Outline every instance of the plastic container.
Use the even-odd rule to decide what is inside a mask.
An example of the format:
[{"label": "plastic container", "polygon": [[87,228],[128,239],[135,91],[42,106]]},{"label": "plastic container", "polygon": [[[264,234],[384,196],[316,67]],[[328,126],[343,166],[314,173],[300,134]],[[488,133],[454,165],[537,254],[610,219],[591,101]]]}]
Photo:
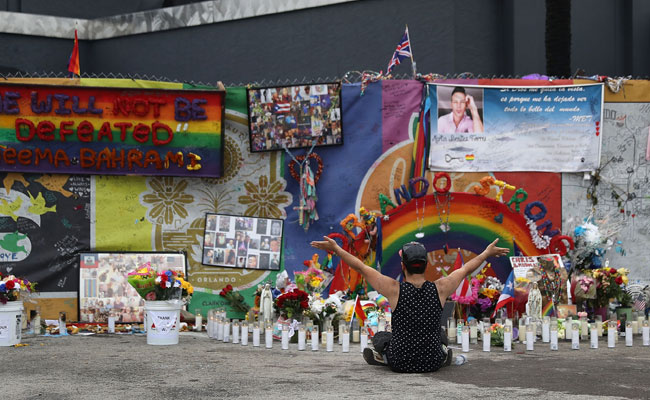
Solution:
[{"label": "plastic container", "polygon": [[171,300],[169,301],[145,301],[145,309],[147,328],[147,344],[152,345],[173,345],[178,344],[179,336],[181,300]]},{"label": "plastic container", "polygon": [[462,365],[466,363],[467,361],[467,357],[464,355],[463,354],[455,356],[454,361],[454,365]]},{"label": "plastic container", "polygon": [[12,346],[21,342],[21,331],[22,323],[23,301],[10,301],[3,305],[0,303],[0,346]]}]

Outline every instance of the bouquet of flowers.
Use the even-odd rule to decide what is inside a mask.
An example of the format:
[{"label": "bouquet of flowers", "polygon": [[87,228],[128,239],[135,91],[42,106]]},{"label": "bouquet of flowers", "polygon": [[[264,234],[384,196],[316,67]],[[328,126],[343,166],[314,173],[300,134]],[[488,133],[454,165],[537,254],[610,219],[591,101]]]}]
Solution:
[{"label": "bouquet of flowers", "polygon": [[491,346],[503,346],[504,344],[504,328],[502,324],[499,324],[495,323],[491,325],[490,330],[490,338]]},{"label": "bouquet of flowers", "polygon": [[[603,257],[607,251],[611,249],[615,242],[615,237],[622,227],[621,224],[612,222],[613,218],[607,217],[601,220],[597,221],[591,215],[573,229],[574,250],[569,251],[570,267],[573,270],[583,270],[603,267]],[[617,248],[617,251],[623,251],[622,248]]]},{"label": "bouquet of flowers", "polygon": [[326,272],[320,269],[310,266],[306,271],[299,271],[294,273],[295,282],[298,288],[299,289],[310,294],[321,293],[329,284],[333,278],[333,275]]},{"label": "bouquet of flowers", "polygon": [[624,268],[615,269],[613,268],[606,267],[592,270],[585,271],[586,274],[592,277],[596,284],[596,307],[606,307],[609,303],[611,299],[622,300],[625,292],[624,287],[628,282],[628,270]]},{"label": "bouquet of flowers", "polygon": [[303,312],[309,308],[309,297],[307,293],[299,289],[292,289],[294,290],[282,294],[276,298],[274,306],[277,312],[284,318],[289,319],[300,316]]},{"label": "bouquet of flowers", "polygon": [[244,300],[243,296],[239,292],[234,290],[232,286],[229,284],[222,289],[219,295],[225,298],[230,304],[233,310],[239,312],[249,312],[250,307]]},{"label": "bouquet of flowers", "polygon": [[481,283],[476,302],[470,309],[470,314],[476,318],[481,319],[485,317],[490,317],[497,302],[503,288],[503,284],[496,277],[488,276],[487,277],[480,274],[477,277]]},{"label": "bouquet of flowers", "polygon": [[35,291],[36,283],[32,283],[25,279],[17,278],[12,275],[4,276],[0,275],[0,303],[5,304],[9,301],[18,301],[21,294],[28,294]]},{"label": "bouquet of flowers", "polygon": [[137,270],[128,274],[127,280],[131,286],[135,288],[139,295],[145,299],[150,301],[159,300],[180,300],[189,301],[194,291],[192,285],[184,279],[181,272],[169,270],[158,273],[151,267],[150,263],[146,263]]}]

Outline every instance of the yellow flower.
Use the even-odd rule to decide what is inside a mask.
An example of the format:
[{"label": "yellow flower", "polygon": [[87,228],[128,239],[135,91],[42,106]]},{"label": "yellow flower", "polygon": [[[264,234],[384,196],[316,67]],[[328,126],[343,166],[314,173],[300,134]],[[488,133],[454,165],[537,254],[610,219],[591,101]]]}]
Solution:
[{"label": "yellow flower", "polygon": [[629,270],[625,268],[620,268],[616,271],[623,276],[629,274]]},{"label": "yellow flower", "polygon": [[622,278],[623,284],[627,285],[629,280],[627,279],[629,278],[625,275],[623,275]]}]

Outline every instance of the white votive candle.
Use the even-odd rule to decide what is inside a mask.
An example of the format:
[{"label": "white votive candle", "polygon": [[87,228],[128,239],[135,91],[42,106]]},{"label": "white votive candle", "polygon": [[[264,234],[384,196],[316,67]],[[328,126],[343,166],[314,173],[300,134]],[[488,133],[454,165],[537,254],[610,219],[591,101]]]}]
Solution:
[{"label": "white votive candle", "polygon": [[304,327],[300,325],[298,332],[298,350],[300,351],[304,351],[306,346],[306,332]]},{"label": "white votive candle", "polygon": [[[108,333],[115,333],[115,316],[111,315],[108,318]],[[40,325],[39,328],[40,330]]]},{"label": "white votive candle", "polygon": [[230,341],[230,333],[231,327],[230,320],[226,320],[226,321],[224,324],[223,333],[223,341],[226,342],[226,343]]},{"label": "white votive candle", "polygon": [[598,347],[598,331],[595,323],[591,323],[590,334],[590,339],[591,343],[590,344],[590,348],[595,349],[599,348]]},{"label": "white votive candle", "polygon": [[348,326],[344,325],[342,329],[343,329],[341,334],[342,338],[342,352],[346,353],[349,352],[350,339],[350,335]]},{"label": "white votive candle", "polygon": [[550,350],[555,351],[559,350],[558,349],[558,330],[557,321],[555,321],[555,323],[551,322],[550,327]]},{"label": "white votive candle", "polygon": [[282,350],[288,350],[289,348],[289,333],[287,325],[283,325],[282,327],[281,336],[281,346]]},{"label": "white votive candle", "polygon": [[608,324],[608,336],[607,334],[608,340],[608,348],[614,348],[615,346],[616,337],[617,333],[617,322],[615,321],[609,321]]},{"label": "white votive candle", "polygon": [[318,351],[319,349],[319,330],[318,326],[313,326],[310,337],[311,347],[312,351]]},{"label": "white votive candle", "polygon": [[542,342],[547,343],[550,341],[550,319],[548,316],[544,316],[546,317],[543,317],[542,326]]},{"label": "white votive candle", "polygon": [[461,337],[462,351],[465,352],[469,352],[469,327],[467,326],[463,326],[462,328]]},{"label": "white votive candle", "polygon": [[238,321],[236,321],[233,323],[232,334],[232,343],[237,344],[239,343],[240,330]]},{"label": "white votive candle", "polygon": [[633,323],[632,321],[628,321],[626,322],[625,333],[626,333],[625,338],[625,343],[627,347],[632,347],[633,345],[633,329],[632,325]]},{"label": "white votive candle", "polygon": [[216,339],[220,341],[223,341],[224,325],[223,319],[220,317],[218,317],[216,325],[216,330],[217,328],[216,335]]},{"label": "white votive candle", "polygon": [[259,323],[256,322],[253,326],[253,347],[259,347],[260,345],[260,328]]},{"label": "white votive candle", "polygon": [[483,351],[486,352],[490,352],[491,339],[491,335],[489,327],[485,327],[487,328],[484,328],[482,338],[483,336]]},{"label": "white votive candle", "polygon": [[326,339],[326,351],[328,352],[332,352],[333,350],[334,333],[332,328],[331,325],[325,333]]},{"label": "white votive candle", "polygon": [[366,327],[362,327],[361,329],[360,336],[360,350],[362,353],[367,346],[368,348],[368,331]]},{"label": "white votive candle", "polygon": [[265,347],[268,349],[272,348],[273,342],[272,332],[272,328],[268,327],[266,327],[265,330]]},{"label": "white votive candle", "polygon": [[504,325],[504,351],[509,352],[512,350],[512,326],[508,325]]},{"label": "white votive candle", "polygon": [[572,349],[575,350],[579,350],[580,344],[579,346],[580,334],[580,322],[574,321],[571,326],[572,333],[571,338],[572,336]]},{"label": "white votive candle", "polygon": [[643,346],[650,346],[650,323],[647,319],[642,322],[642,336]]},{"label": "white votive candle", "polygon": [[526,327],[526,350],[529,351],[533,351],[534,349],[534,341],[535,343],[534,336],[534,331],[533,333],[534,325],[530,322]]},{"label": "white votive candle", "polygon": [[245,322],[243,322],[241,326],[241,335],[240,339],[241,345],[246,346],[248,345],[248,334],[249,336],[248,328],[248,324]]}]

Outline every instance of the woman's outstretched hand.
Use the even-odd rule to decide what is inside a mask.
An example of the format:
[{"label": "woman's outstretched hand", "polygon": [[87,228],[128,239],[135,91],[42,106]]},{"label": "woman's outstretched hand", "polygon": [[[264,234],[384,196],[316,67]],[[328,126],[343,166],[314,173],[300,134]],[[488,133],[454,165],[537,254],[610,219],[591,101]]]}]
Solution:
[{"label": "woman's outstretched hand", "polygon": [[488,245],[484,251],[487,257],[497,257],[504,256],[508,254],[510,250],[507,248],[496,247],[497,242],[498,244],[499,238],[497,238],[489,245]]},{"label": "woman's outstretched hand", "polygon": [[312,247],[329,252],[336,252],[336,250],[338,246],[336,242],[332,239],[326,236],[324,236],[325,241],[313,241],[310,243]]}]

